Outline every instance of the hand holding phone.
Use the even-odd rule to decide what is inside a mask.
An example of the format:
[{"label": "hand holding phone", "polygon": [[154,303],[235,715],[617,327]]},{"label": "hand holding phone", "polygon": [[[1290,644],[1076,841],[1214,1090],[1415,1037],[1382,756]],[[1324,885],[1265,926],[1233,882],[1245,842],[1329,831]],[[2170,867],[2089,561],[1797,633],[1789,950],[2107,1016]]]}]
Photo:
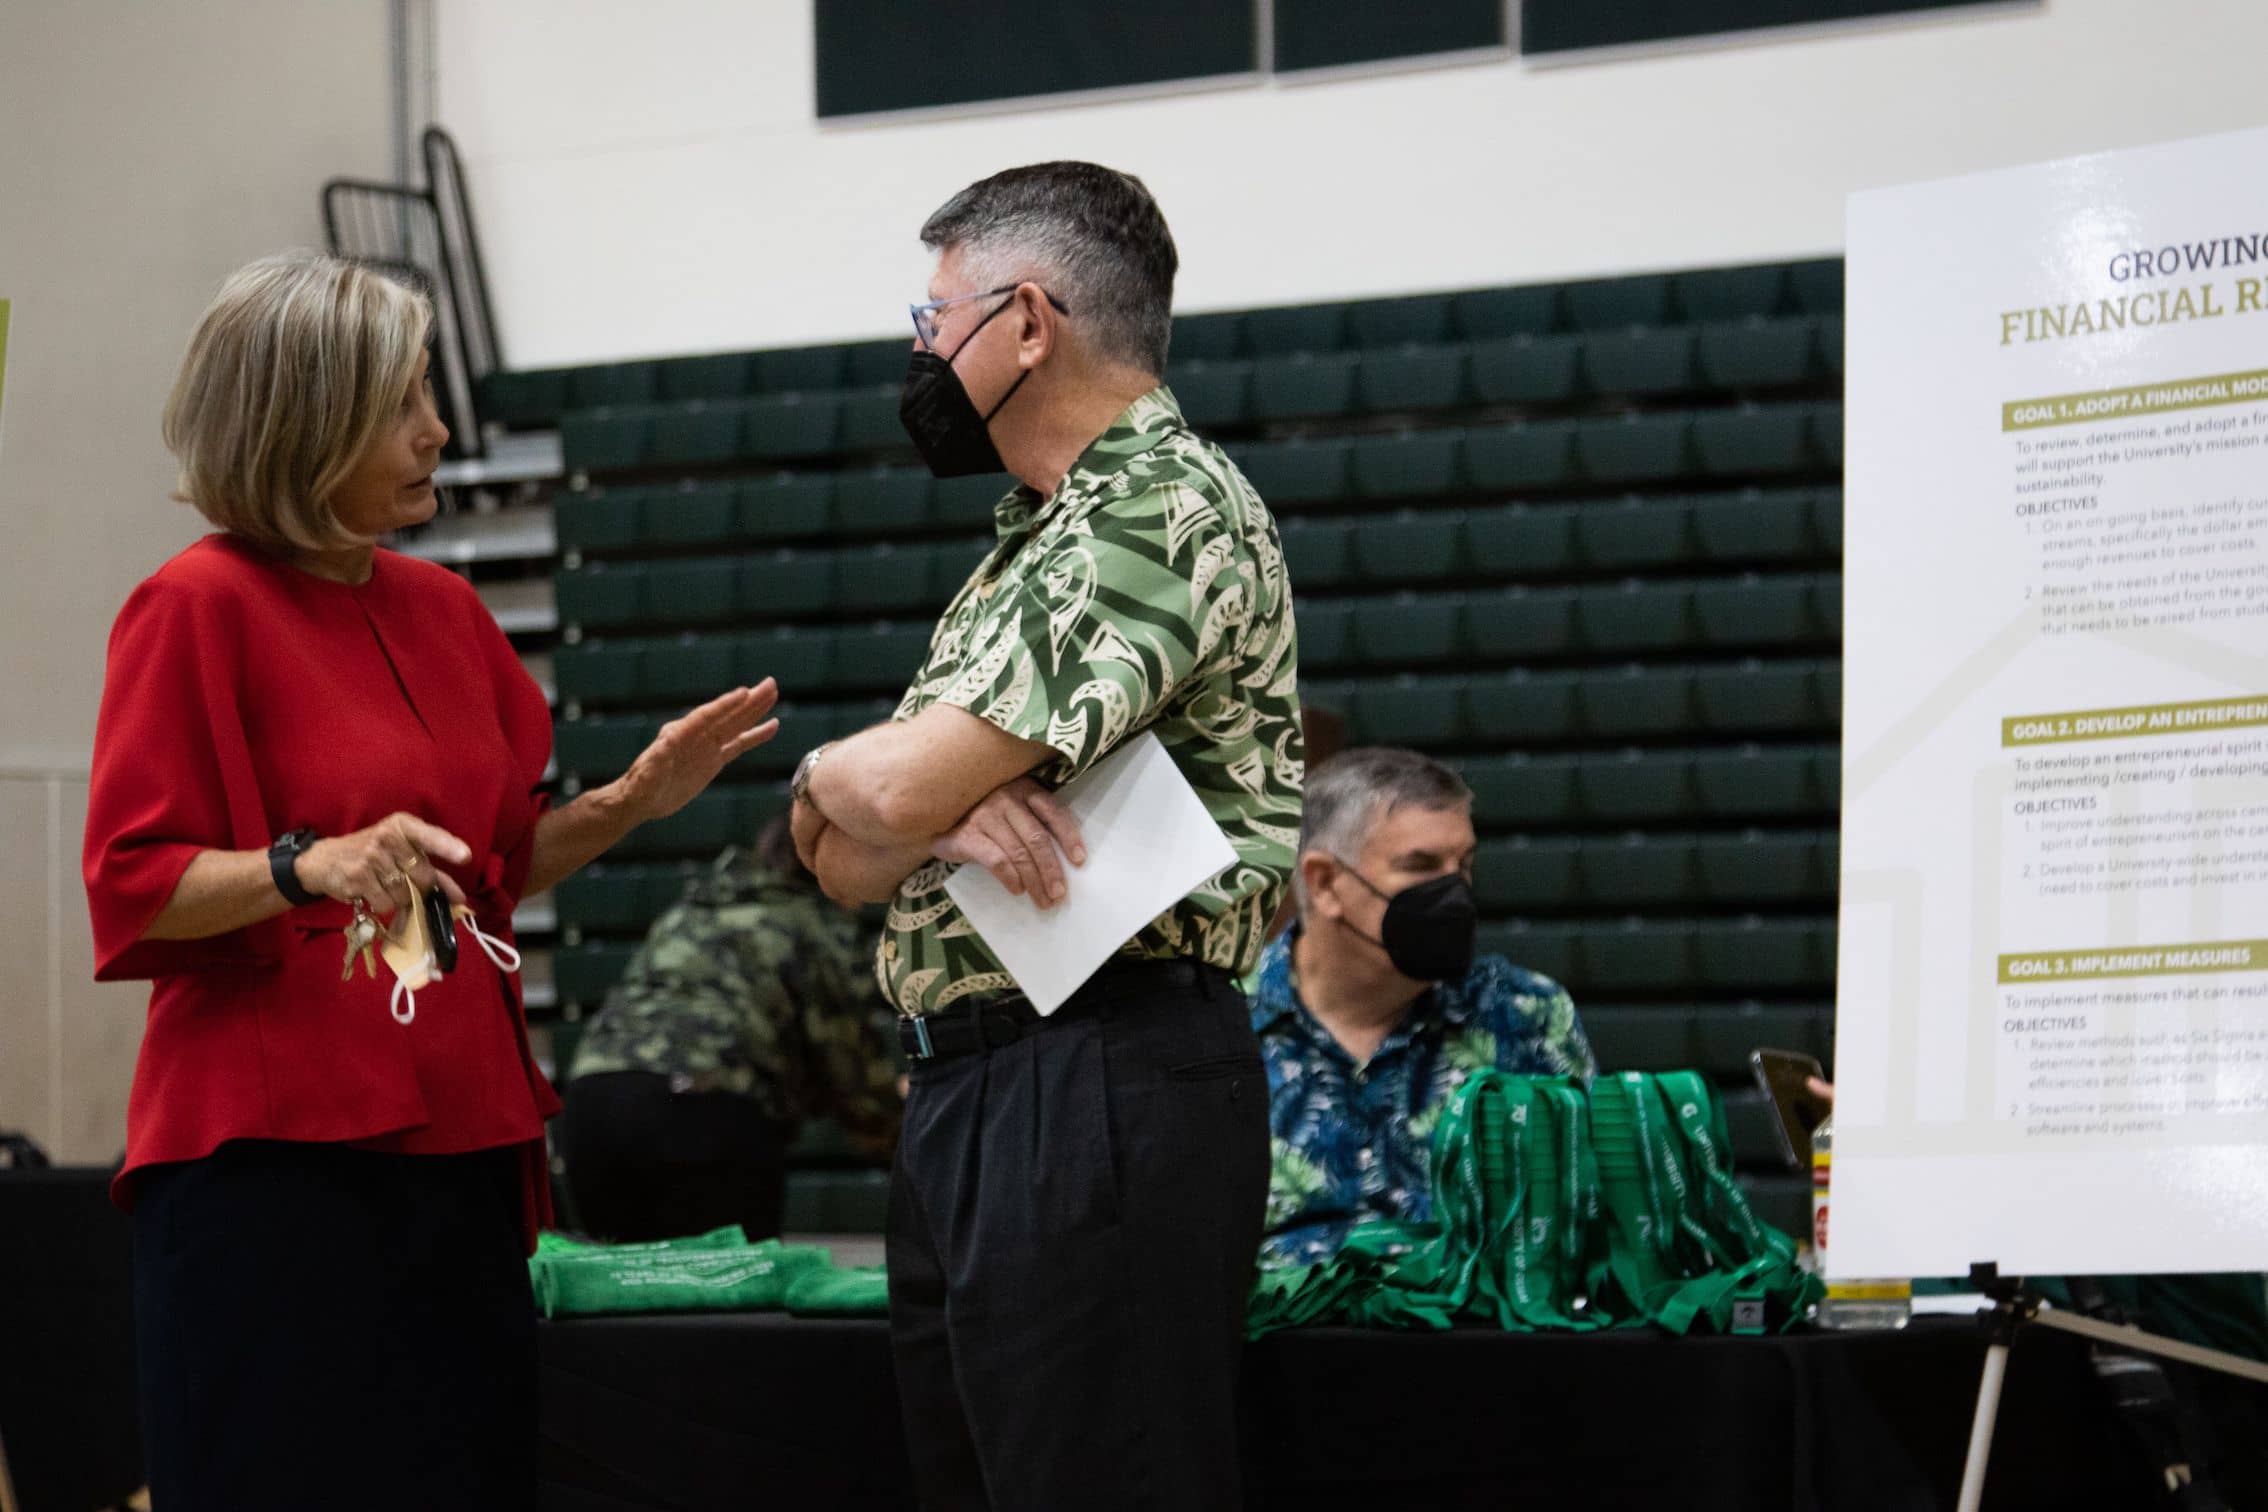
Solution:
[{"label": "hand holding phone", "polygon": [[1811,1163],[1811,1134],[1829,1114],[1831,1103],[1806,1084],[1813,1080],[1826,1081],[1824,1069],[1814,1056],[1788,1050],[1760,1048],[1751,1052],[1751,1067],[1757,1083],[1773,1103],[1784,1156],[1792,1169],[1808,1171]]}]

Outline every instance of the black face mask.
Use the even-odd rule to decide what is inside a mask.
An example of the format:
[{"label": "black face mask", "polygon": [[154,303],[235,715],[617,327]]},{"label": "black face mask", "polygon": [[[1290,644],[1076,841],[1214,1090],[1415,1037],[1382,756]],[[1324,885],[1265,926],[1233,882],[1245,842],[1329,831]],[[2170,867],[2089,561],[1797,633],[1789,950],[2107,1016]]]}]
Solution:
[{"label": "black face mask", "polygon": [[985,324],[1014,302],[1013,293],[974,327],[949,359],[927,349],[913,351],[901,395],[900,420],[934,477],[946,478],[1005,471],[1004,464],[990,436],[988,424],[1031,374],[1027,368],[990,412],[979,414],[951,364]]},{"label": "black face mask", "polygon": [[1449,873],[1388,896],[1351,865],[1346,871],[1387,903],[1377,939],[1354,933],[1383,949],[1396,971],[1415,982],[1461,981],[1471,969],[1477,937],[1477,909],[1470,882],[1459,873]]}]

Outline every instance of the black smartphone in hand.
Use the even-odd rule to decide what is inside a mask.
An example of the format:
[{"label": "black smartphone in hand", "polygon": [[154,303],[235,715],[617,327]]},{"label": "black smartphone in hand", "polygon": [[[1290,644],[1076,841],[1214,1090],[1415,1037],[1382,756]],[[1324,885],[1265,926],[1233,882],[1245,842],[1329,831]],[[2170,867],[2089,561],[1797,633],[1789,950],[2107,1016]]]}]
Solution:
[{"label": "black smartphone in hand", "polygon": [[1751,1070],[1758,1084],[1773,1104],[1784,1156],[1793,1170],[1809,1171],[1811,1163],[1811,1134],[1829,1114],[1830,1104],[1805,1085],[1810,1078],[1826,1079],[1824,1070],[1816,1057],[1798,1052],[1760,1047],[1750,1053]]}]

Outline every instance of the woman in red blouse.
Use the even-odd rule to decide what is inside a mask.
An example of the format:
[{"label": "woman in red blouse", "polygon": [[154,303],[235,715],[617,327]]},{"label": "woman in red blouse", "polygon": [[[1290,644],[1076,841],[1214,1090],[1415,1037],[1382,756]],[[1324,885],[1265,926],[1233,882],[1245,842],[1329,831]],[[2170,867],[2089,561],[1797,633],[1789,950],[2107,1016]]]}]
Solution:
[{"label": "woman in red blouse", "polygon": [[[539,789],[552,742],[547,703],[471,587],[445,569],[375,548],[378,538],[432,517],[442,426],[425,369],[431,307],[404,287],[338,259],[298,256],[264,260],[233,276],[198,326],[164,419],[187,499],[218,527],[139,585],[115,621],[95,745],[84,861],[100,978],[154,982],[115,1195],[134,1211],[137,1324],[146,1455],[155,1503],[173,1512],[206,1508],[525,1508],[535,1498],[533,1316],[523,1255],[548,1211],[542,1124],[560,1105],[530,1056],[510,941],[515,900],[556,883],[642,823],[680,809],[736,757],[772,736],[773,684],[736,689],[670,724],[621,780],[551,809]],[[395,917],[416,887],[467,907],[456,967],[394,1013],[390,967],[341,969],[356,910]]]}]

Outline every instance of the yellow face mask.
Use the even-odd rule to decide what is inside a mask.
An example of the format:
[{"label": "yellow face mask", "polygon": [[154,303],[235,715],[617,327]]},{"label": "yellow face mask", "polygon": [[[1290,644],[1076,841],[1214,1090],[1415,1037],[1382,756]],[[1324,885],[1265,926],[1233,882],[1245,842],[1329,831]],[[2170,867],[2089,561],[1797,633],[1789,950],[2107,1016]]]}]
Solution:
[{"label": "yellow face mask", "polygon": [[411,904],[395,914],[392,924],[382,929],[384,940],[380,953],[396,979],[389,1004],[392,1017],[405,1026],[415,1021],[417,991],[442,978],[455,964],[457,934],[468,933],[501,972],[518,972],[522,960],[516,948],[480,930],[470,909],[462,905],[443,908],[438,894],[428,894],[413,887]]}]

